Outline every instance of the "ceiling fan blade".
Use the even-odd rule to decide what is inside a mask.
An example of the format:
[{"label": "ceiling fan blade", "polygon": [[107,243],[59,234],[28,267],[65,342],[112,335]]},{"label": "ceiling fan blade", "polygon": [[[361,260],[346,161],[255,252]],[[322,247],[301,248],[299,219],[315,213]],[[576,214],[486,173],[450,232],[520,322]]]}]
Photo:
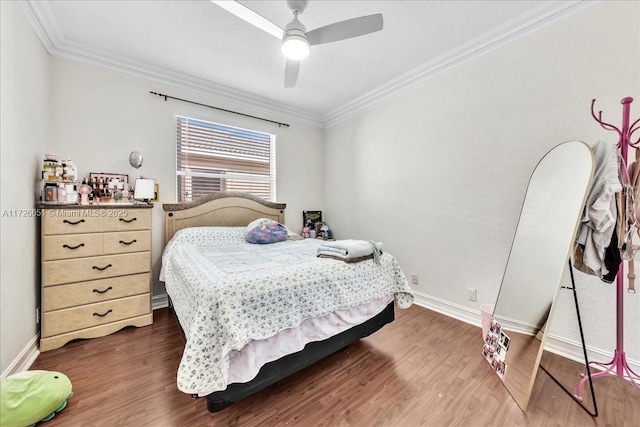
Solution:
[{"label": "ceiling fan blade", "polygon": [[328,43],[364,35],[374,32],[379,31],[383,29],[383,19],[382,14],[376,14],[355,18],[339,22],[315,29],[306,33],[310,45],[314,45]]},{"label": "ceiling fan blade", "polygon": [[258,13],[236,1],[225,1],[211,0],[213,3],[249,23],[281,40],[284,34],[284,30]]},{"label": "ceiling fan blade", "polygon": [[288,59],[287,58],[285,67],[285,71],[284,88],[290,88],[295,87],[299,73],[300,61]]}]

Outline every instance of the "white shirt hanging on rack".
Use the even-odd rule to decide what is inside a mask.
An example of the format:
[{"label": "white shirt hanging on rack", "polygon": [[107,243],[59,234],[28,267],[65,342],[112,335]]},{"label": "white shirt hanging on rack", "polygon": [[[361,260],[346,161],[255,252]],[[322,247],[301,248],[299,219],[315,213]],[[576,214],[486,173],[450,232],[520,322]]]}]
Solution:
[{"label": "white shirt hanging on rack", "polygon": [[605,251],[611,242],[612,235],[616,228],[617,207],[615,194],[623,190],[618,174],[619,166],[616,145],[599,140],[593,147],[595,162],[595,170],[593,184],[586,201],[584,211],[577,235],[576,242],[581,245],[582,253],[582,265],[576,259],[576,268],[584,272],[595,275],[601,278],[609,272],[605,265]]}]

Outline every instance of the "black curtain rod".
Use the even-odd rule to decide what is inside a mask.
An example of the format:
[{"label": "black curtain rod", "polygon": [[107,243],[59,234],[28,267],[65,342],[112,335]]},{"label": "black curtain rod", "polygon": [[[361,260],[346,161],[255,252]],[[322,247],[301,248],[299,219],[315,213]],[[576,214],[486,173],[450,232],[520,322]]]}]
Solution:
[{"label": "black curtain rod", "polygon": [[168,99],[172,99],[193,104],[210,108],[243,116],[272,123],[276,124],[280,127],[284,126],[289,128],[290,124],[279,122],[250,115],[234,111],[213,106],[192,101],[176,97],[151,91],[148,93],[162,97],[167,101]]}]

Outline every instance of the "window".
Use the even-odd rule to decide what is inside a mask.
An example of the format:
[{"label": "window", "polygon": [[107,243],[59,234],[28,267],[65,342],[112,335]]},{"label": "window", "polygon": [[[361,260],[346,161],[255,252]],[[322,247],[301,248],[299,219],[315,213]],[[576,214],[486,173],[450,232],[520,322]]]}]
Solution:
[{"label": "window", "polygon": [[251,193],[267,200],[275,201],[275,135],[225,125],[181,116],[177,116],[177,193],[179,202],[189,201],[216,191],[242,191]]}]

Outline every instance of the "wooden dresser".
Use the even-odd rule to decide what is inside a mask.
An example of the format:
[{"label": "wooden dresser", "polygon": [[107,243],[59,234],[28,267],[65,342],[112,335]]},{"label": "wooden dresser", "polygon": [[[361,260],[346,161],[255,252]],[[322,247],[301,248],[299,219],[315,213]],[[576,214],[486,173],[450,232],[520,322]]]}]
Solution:
[{"label": "wooden dresser", "polygon": [[55,206],[41,204],[41,260],[42,264],[41,289],[41,305],[42,309],[40,351],[46,351],[60,347],[73,339],[101,337],[117,331],[126,326],[144,326],[153,323],[151,300],[151,205]]}]

